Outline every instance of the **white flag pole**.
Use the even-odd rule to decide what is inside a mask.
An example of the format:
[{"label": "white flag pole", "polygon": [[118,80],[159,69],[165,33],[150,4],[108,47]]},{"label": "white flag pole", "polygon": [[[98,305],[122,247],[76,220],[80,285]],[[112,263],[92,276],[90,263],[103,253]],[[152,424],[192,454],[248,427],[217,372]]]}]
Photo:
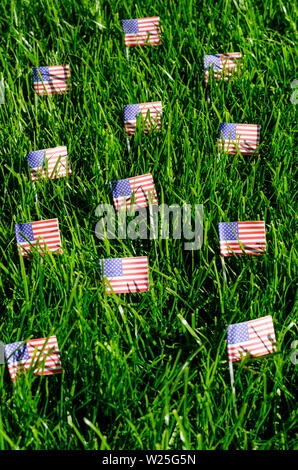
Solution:
[{"label": "white flag pole", "polygon": [[37,92],[35,92],[35,106],[37,113],[39,109],[39,101]]},{"label": "white flag pole", "polygon": [[126,54],[127,60],[129,63],[129,47],[126,46]]},{"label": "white flag pole", "polygon": [[232,391],[233,397],[233,403],[235,407],[236,414],[238,415],[238,413],[236,401],[236,391],[234,385],[234,377],[233,362],[231,361],[229,361],[229,368],[231,384]]},{"label": "white flag pole", "polygon": [[233,397],[233,403],[235,407],[236,415],[238,415],[236,400],[236,391],[234,385],[234,377],[233,362],[231,361],[229,361],[229,366],[230,378]]},{"label": "white flag pole", "polygon": [[236,393],[234,385],[234,377],[233,362],[231,361],[229,361],[229,368],[231,384],[232,391],[235,398],[236,398]]},{"label": "white flag pole", "polygon": [[35,201],[39,209],[39,202],[37,193],[36,188],[34,183],[35,200]]},{"label": "white flag pole", "polygon": [[130,137],[126,136],[126,140],[127,144],[128,153],[129,155],[131,150],[130,143],[129,138]]},{"label": "white flag pole", "polygon": [[225,261],[223,256],[221,256],[221,260],[223,272],[224,280],[227,285],[227,274],[226,270]]}]

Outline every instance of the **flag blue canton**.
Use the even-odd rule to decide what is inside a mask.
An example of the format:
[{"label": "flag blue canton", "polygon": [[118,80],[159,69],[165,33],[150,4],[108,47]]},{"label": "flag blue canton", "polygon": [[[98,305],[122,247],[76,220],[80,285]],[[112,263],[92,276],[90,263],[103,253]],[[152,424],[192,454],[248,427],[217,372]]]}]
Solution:
[{"label": "flag blue canton", "polygon": [[221,222],[223,223],[219,223],[219,235],[220,241],[233,240],[238,240],[239,238],[238,226],[238,222]]},{"label": "flag blue canton", "polygon": [[237,124],[223,123],[221,123],[220,126],[219,130],[218,139],[222,140],[222,136],[223,134],[223,138],[228,141],[231,140],[236,140],[236,136]]},{"label": "flag blue canton", "polygon": [[118,198],[119,197],[129,197],[133,194],[132,193],[131,187],[128,178],[124,180],[114,181],[110,183],[111,191],[112,189],[112,195],[114,199]]},{"label": "flag blue canton", "polygon": [[39,82],[45,82],[50,80],[49,66],[45,66],[43,67],[34,67],[32,68],[33,72],[33,79],[34,83]]},{"label": "flag blue canton", "polygon": [[5,345],[4,349],[5,353],[5,356],[9,364],[12,363],[17,363],[21,361],[26,361],[30,359],[30,357],[28,351],[27,344],[20,341],[21,342],[17,342]]},{"label": "flag blue canton", "polygon": [[219,70],[220,68],[220,59],[219,55],[205,55],[204,58],[204,70],[207,70],[212,68],[212,65],[214,70]]},{"label": "flag blue canton", "polygon": [[[108,278],[109,277],[115,277],[122,276],[123,274],[122,263],[122,259],[117,258],[115,259],[108,259],[100,260],[101,262],[100,264],[101,274]],[[104,269],[102,269],[102,264],[103,262]]]},{"label": "flag blue canton", "polygon": [[26,157],[30,168],[41,168],[46,166],[45,150],[40,150],[38,151],[29,152]]},{"label": "flag blue canton", "polygon": [[127,121],[132,120],[136,120],[136,119],[140,112],[138,104],[133,104],[131,105],[125,105],[123,106],[124,114],[124,120]]},{"label": "flag blue canton", "polygon": [[123,30],[125,34],[138,34],[139,32],[138,20],[136,19],[131,19],[129,20],[122,20],[122,24]]},{"label": "flag blue canton", "polygon": [[21,243],[23,242],[28,243],[28,242],[24,236],[26,236],[29,241],[32,242],[34,241],[34,237],[32,225],[31,223],[26,223],[22,224],[15,224],[15,231],[17,243]]},{"label": "flag blue canton", "polygon": [[227,345],[240,343],[244,342],[249,341],[249,337],[248,324],[245,322],[241,323],[232,325],[229,326],[227,332]]}]

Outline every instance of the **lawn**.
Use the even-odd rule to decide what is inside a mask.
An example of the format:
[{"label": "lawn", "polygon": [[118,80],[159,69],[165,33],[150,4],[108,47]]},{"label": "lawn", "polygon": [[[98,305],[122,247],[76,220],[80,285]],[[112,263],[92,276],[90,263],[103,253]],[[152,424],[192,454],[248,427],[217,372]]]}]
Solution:
[{"label": "lawn", "polygon": [[[0,449],[259,449],[297,449],[297,367],[291,360],[293,341],[298,339],[295,293],[297,257],[295,246],[295,140],[297,107],[291,101],[291,83],[297,78],[295,3],[287,0],[196,0],[93,1],[89,0],[1,0],[0,72],[5,81],[5,103],[0,106],[0,276],[0,339],[5,343],[57,335],[64,372],[48,378],[30,375],[13,386],[6,365],[0,366]],[[184,240],[99,240],[95,235],[97,205],[112,202],[109,182],[151,172],[160,202],[170,204],[204,204],[204,242],[201,250],[185,251]],[[260,317],[272,314],[277,340],[277,353],[263,359],[234,363],[236,403],[231,390],[226,340],[227,325]],[[228,284],[224,282],[219,251],[218,221],[265,220],[267,245],[266,255],[230,257],[226,261]],[[148,255],[150,270],[150,292],[106,296],[101,285],[100,258]],[[34,255],[29,261],[18,256],[13,224],[59,217],[64,255]],[[73,173],[70,177],[36,183],[39,205],[36,201],[25,156],[29,151],[67,145]],[[220,122],[261,124],[260,154],[251,156],[226,155],[218,161],[217,135]],[[136,134],[131,140],[131,154],[127,150],[122,108],[124,104],[163,101],[162,131]],[[163,45],[131,48],[128,64],[120,19],[160,16]],[[36,98],[32,86],[32,66],[70,64],[72,88],[71,93]],[[203,85],[203,54],[239,51],[243,54],[243,70],[239,80],[211,82],[207,89]]]}]

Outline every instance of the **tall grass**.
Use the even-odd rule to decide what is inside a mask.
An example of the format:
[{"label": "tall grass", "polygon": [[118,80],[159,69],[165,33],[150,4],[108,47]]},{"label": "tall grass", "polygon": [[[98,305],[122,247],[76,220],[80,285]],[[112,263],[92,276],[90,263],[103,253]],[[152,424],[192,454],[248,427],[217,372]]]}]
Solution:
[{"label": "tall grass", "polygon": [[[295,4],[289,1],[221,0],[217,2],[184,0],[103,1],[77,0],[2,0],[0,8],[0,60],[5,83],[5,104],[0,106],[0,213],[0,303],[1,307],[0,338],[4,343],[56,334],[64,370],[63,375],[44,378],[34,376],[18,381],[15,391],[5,365],[0,368],[0,449],[292,449],[297,447],[295,365],[291,363],[292,343],[297,337],[295,302],[296,255],[295,244],[295,155],[296,107],[291,102],[291,82],[295,79],[296,41]],[[152,172],[160,202],[204,204],[204,244],[200,251],[184,251],[183,240],[98,240],[95,236],[95,209],[100,202],[112,203],[109,181]],[[226,348],[226,325],[268,315],[273,315],[279,353],[261,360],[235,364],[236,409],[231,391]],[[228,285],[224,283],[219,256],[218,221],[259,219],[266,221],[267,251],[263,257],[242,257],[227,259]],[[99,258],[149,255],[151,290],[145,294],[106,296],[101,288]],[[28,262],[18,258],[13,224],[58,216],[64,251],[63,256],[35,256]],[[29,151],[67,145],[73,173],[69,178],[37,183],[39,203],[37,207],[25,156]],[[262,124],[259,156],[227,156],[217,160],[217,133],[220,122]],[[123,104],[162,100],[164,110],[162,131],[132,138],[131,158],[127,152],[122,110]],[[160,15],[162,28],[162,46],[130,49],[130,63],[126,58],[120,19]],[[205,53],[241,51],[244,57],[242,77],[236,82],[211,83],[207,91],[203,86],[202,60]],[[70,95],[35,98],[32,86],[32,66],[70,64],[72,87]]]}]

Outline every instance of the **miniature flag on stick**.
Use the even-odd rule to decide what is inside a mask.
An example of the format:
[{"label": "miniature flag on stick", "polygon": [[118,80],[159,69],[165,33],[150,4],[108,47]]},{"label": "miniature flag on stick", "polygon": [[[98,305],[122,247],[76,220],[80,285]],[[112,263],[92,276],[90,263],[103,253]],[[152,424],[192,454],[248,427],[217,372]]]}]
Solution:
[{"label": "miniature flag on stick", "polygon": [[276,341],[272,316],[270,315],[264,317],[240,323],[229,325],[227,332],[227,345],[229,361],[232,362],[241,360],[244,357],[256,357],[270,354],[276,351]]},{"label": "miniature flag on stick", "polygon": [[70,163],[68,157],[67,148],[63,146],[47,149],[29,152],[26,156],[30,169],[32,181],[42,179],[53,179],[68,176],[72,174]]},{"label": "miniature flag on stick", "polygon": [[152,175],[149,174],[111,182],[110,185],[116,211],[130,209],[136,210],[139,207],[146,207],[150,204],[158,205],[158,201]]},{"label": "miniature flag on stick", "polygon": [[137,119],[140,113],[144,120],[144,132],[148,132],[151,130],[160,130],[161,125],[162,104],[160,100],[159,102],[151,102],[147,103],[135,104],[124,105],[123,109],[124,111],[124,122],[126,134],[135,134],[137,125]]},{"label": "miniature flag on stick", "polygon": [[8,363],[9,372],[13,381],[15,381],[17,376],[22,375],[30,369],[33,369],[33,374],[41,376],[62,373],[62,367],[56,335],[48,338],[44,338],[29,340],[26,343],[21,341],[5,345],[5,357]]},{"label": "miniature flag on stick", "polygon": [[15,224],[15,231],[18,248],[22,257],[27,257],[34,247],[38,248],[38,250],[42,255],[47,250],[54,252],[62,253],[60,232],[58,218],[54,219],[44,220],[20,224]]},{"label": "miniature flag on stick", "polygon": [[161,43],[161,33],[159,23],[159,17],[150,17],[148,18],[142,18],[136,19],[122,20],[122,24],[123,30],[125,37],[125,46],[129,47],[148,44],[157,45]]},{"label": "miniature flag on stick", "polygon": [[270,315],[253,320],[236,324],[229,325],[227,332],[227,345],[229,361],[229,367],[232,391],[236,398],[236,394],[234,384],[234,379],[233,362],[238,361],[245,357],[250,358],[262,356],[270,354],[276,351],[276,341],[272,317]]},{"label": "miniature flag on stick", "polygon": [[60,66],[51,66],[33,67],[33,78],[34,88],[35,92],[39,95],[44,95],[49,94],[49,95],[68,92],[70,88],[70,74],[69,65],[64,65]]},{"label": "miniature flag on stick", "polygon": [[220,254],[224,257],[234,254],[263,255],[266,250],[266,246],[265,221],[248,221],[246,222],[223,222],[219,223]]},{"label": "miniature flag on stick", "polygon": [[148,258],[145,256],[141,257],[133,257],[109,259],[102,259],[100,265],[101,273],[105,280],[106,293],[126,293],[143,292],[149,290],[148,259]]},{"label": "miniature flag on stick", "polygon": [[205,75],[204,76],[205,84],[208,85],[209,75],[213,74],[214,79],[227,81],[232,78],[233,78],[239,73],[241,73],[240,65],[241,57],[241,52],[236,52],[234,53],[221,54],[209,55],[205,55],[203,61],[204,71]]},{"label": "miniature flag on stick", "polygon": [[260,125],[240,124],[221,123],[219,129],[218,140],[219,152],[225,151],[231,154],[236,154],[238,150],[238,152],[244,155],[257,154],[257,150],[260,142]]}]

